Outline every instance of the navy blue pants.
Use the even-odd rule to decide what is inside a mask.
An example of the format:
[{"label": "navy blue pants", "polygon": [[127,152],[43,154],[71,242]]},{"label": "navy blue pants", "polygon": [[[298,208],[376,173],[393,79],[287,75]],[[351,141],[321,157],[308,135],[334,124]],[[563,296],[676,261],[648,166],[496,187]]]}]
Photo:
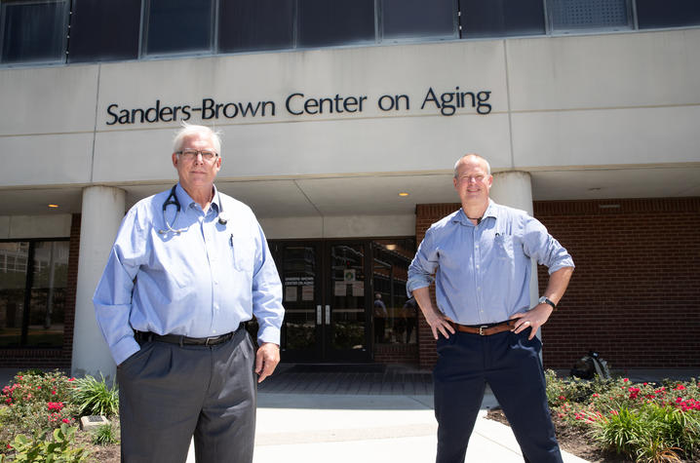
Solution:
[{"label": "navy blue pants", "polygon": [[434,386],[435,413],[439,425],[437,463],[464,463],[468,443],[483,399],[486,383],[490,385],[509,422],[526,460],[534,463],[563,462],[555,435],[547,402],[544,373],[539,357],[541,342],[536,337],[528,341],[529,329],[518,334],[505,332],[489,336],[458,332],[446,339],[441,336],[437,343],[438,360],[433,372]]}]

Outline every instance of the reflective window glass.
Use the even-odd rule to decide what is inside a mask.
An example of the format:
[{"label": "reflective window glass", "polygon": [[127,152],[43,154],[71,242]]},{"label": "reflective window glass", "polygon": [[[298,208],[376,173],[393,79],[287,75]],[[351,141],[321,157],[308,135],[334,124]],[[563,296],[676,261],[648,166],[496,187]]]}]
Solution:
[{"label": "reflective window glass", "polygon": [[2,49],[1,62],[6,63],[33,62],[61,62],[65,59],[66,41],[68,30],[68,3],[64,0],[59,1],[2,2],[0,12],[2,20],[0,27],[2,31]]},{"label": "reflective window glass", "polygon": [[372,242],[373,256],[373,314],[374,340],[375,344],[417,344],[418,308],[415,298],[408,298],[406,293],[407,271],[415,253],[415,240],[410,239],[377,240]]},{"label": "reflective window glass", "polygon": [[26,346],[31,347],[62,347],[64,340],[64,324],[68,281],[69,241],[26,241],[22,242],[0,242],[0,347]]},{"label": "reflective window glass", "polygon": [[298,47],[316,47],[347,44],[370,43],[375,42],[375,25],[374,0],[298,0]]},{"label": "reflective window glass", "polygon": [[547,9],[552,32],[562,32],[586,30],[621,30],[631,28],[631,12],[627,0],[547,0]]},{"label": "reflective window glass", "polygon": [[27,339],[25,345],[40,347],[59,347],[63,345],[65,307],[67,283],[69,244],[66,240],[62,242],[36,242],[33,251],[33,269],[31,295],[27,325]]},{"label": "reflective window glass", "polygon": [[457,8],[455,0],[382,0],[382,23],[384,39],[396,39],[418,37],[440,37],[451,38],[456,36],[456,30],[455,23]]},{"label": "reflective window glass", "polygon": [[461,34],[462,38],[475,38],[539,35],[546,34],[545,24],[544,5],[542,0],[460,0],[461,14],[460,18],[462,29]]},{"label": "reflective window glass", "polygon": [[211,50],[211,43],[213,19],[212,0],[150,0],[147,12],[147,24],[145,46],[145,53],[151,55],[194,52],[203,52]]},{"label": "reflective window glass", "polygon": [[115,60],[137,59],[141,20],[141,0],[101,0],[97,2],[90,0],[73,0],[72,7],[69,52],[68,58],[69,62],[81,62]]},{"label": "reflective window glass", "polygon": [[288,49],[293,48],[294,0],[226,0],[220,2],[219,15],[219,52],[227,52],[261,50]]},{"label": "reflective window glass", "polygon": [[0,242],[0,347],[19,345],[21,340],[27,278],[29,251],[29,242]]},{"label": "reflective window glass", "polygon": [[636,7],[639,29],[692,26],[700,25],[700,2],[697,0],[636,0]]}]

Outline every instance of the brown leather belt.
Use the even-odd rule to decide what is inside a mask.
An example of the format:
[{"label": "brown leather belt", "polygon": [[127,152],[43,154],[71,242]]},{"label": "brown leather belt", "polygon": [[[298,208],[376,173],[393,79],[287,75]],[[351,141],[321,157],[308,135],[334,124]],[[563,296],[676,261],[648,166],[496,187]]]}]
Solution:
[{"label": "brown leather belt", "polygon": [[507,321],[494,324],[489,324],[478,326],[474,326],[462,325],[455,323],[454,324],[455,329],[461,332],[476,334],[483,336],[487,336],[511,330],[515,327],[516,320],[509,320]]}]

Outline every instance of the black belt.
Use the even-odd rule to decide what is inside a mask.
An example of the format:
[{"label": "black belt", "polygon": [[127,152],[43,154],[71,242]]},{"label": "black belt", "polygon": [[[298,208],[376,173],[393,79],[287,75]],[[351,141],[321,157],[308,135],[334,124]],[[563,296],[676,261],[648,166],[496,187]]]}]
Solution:
[{"label": "black belt", "polygon": [[200,338],[196,338],[172,334],[160,335],[150,332],[141,332],[137,331],[135,334],[135,338],[139,344],[152,341],[176,344],[181,346],[186,345],[210,346],[220,344],[229,340],[233,337],[234,332],[212,337]]}]

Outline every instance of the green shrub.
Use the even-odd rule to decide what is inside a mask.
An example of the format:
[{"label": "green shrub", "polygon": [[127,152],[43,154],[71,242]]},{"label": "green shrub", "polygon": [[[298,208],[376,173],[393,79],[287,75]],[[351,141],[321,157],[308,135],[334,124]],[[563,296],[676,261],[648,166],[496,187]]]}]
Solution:
[{"label": "green shrub", "polygon": [[35,433],[33,438],[29,438],[22,434],[18,434],[14,439],[10,445],[15,455],[7,456],[0,456],[0,462],[26,463],[43,462],[68,463],[79,463],[84,461],[88,458],[89,453],[85,448],[72,446],[77,428],[62,424],[61,427],[53,431],[53,439],[48,439],[46,430]]},{"label": "green shrub", "polygon": [[117,436],[117,432],[114,425],[112,423],[108,423],[96,427],[95,429],[91,431],[92,435],[92,440],[93,444],[98,445],[105,445],[114,444],[120,441]]},{"label": "green shrub", "polygon": [[14,383],[3,388],[0,394],[0,401],[4,406],[0,407],[0,446],[4,448],[19,434],[33,435],[38,432],[52,430],[64,424],[70,425],[74,423],[75,410],[70,401],[74,379],[68,378],[60,372],[34,374],[32,372],[16,374]]},{"label": "green shrub", "polygon": [[72,396],[81,415],[95,415],[114,416],[118,414],[119,405],[118,392],[116,385],[108,386],[103,375],[100,381],[89,375],[84,378],[76,380]]},{"label": "green shrub", "polygon": [[700,386],[695,379],[685,382],[664,380],[663,385],[648,383],[634,384],[626,378],[616,378],[608,380],[597,379],[590,381],[557,378],[553,371],[549,369],[546,373],[548,401],[554,415],[568,424],[590,433],[601,448],[617,453],[638,462],[663,462],[678,461],[682,458],[692,461],[700,461]]}]

